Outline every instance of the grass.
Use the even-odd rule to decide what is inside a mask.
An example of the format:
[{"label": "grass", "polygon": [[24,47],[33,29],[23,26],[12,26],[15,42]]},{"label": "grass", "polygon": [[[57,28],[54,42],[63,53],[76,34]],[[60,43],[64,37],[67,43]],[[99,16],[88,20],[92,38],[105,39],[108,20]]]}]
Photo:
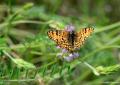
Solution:
[{"label": "grass", "polygon": [[[63,29],[65,26],[73,22],[77,29],[78,30],[80,30],[80,28],[85,27],[90,24],[87,21],[90,21],[92,18],[88,20],[90,18],[85,18],[89,16],[89,10],[87,5],[85,5],[86,1],[83,3],[84,9],[81,10],[84,11],[84,17],[86,21],[79,21],[79,20],[74,17],[70,16],[66,17],[55,14],[59,7],[62,2],[57,2],[56,0],[56,6],[52,11],[48,13],[44,12],[44,8],[40,7],[39,11],[37,11],[37,6],[36,6],[31,3],[29,3],[21,7],[12,7],[8,10],[14,11],[8,15],[2,23],[0,23],[0,57],[1,62],[0,63],[0,76],[1,74],[0,80],[0,84],[6,85],[10,84],[11,85],[25,84],[38,85],[55,84],[60,82],[66,85],[79,85],[79,83],[83,83],[83,85],[89,85],[105,83],[109,83],[112,85],[116,85],[115,81],[119,83],[120,78],[119,77],[119,71],[120,69],[119,60],[120,38],[119,40],[120,21],[110,24],[103,25],[103,21],[101,19],[94,27],[95,30],[92,36],[86,41],[85,45],[81,47],[79,51],[80,57],[71,62],[67,62],[59,60],[56,56],[61,51],[57,49],[56,50],[55,43],[50,40],[47,35],[47,31],[48,31],[50,27]],[[88,0],[86,4],[89,4]],[[22,30],[21,28],[20,26],[22,26]],[[101,22],[102,24],[98,23]]]}]

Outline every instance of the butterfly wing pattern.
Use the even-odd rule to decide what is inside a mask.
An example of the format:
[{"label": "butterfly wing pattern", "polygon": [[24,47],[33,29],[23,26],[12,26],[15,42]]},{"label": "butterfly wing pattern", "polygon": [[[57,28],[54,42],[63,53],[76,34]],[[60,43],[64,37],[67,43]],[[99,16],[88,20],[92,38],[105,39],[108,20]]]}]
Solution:
[{"label": "butterfly wing pattern", "polygon": [[56,42],[58,46],[69,51],[70,52],[72,52],[77,49],[81,47],[80,46],[84,44],[85,39],[90,36],[90,35],[93,31],[93,28],[85,28],[83,29],[79,32],[73,32],[71,33],[67,31],[63,30],[51,30],[47,32],[48,35],[50,39],[51,39]]},{"label": "butterfly wing pattern", "polygon": [[69,47],[69,43],[67,42],[69,42],[67,38],[68,38],[69,32],[68,31],[60,30],[51,30],[47,32],[48,35],[50,39],[54,40],[57,44],[59,46],[64,49],[67,49],[68,51]]},{"label": "butterfly wing pattern", "polygon": [[79,33],[78,31],[76,34],[76,38],[74,42],[74,49],[76,49],[80,48],[81,45],[83,45],[87,37],[89,37],[94,30],[93,28],[83,28],[85,29],[81,29]]}]

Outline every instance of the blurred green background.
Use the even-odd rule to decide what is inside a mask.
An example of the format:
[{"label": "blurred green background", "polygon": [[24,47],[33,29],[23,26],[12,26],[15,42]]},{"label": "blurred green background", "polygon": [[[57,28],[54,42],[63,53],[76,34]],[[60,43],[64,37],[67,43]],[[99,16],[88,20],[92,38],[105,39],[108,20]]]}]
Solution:
[{"label": "blurred green background", "polygon": [[[119,85],[120,83],[120,64],[119,66],[120,58],[120,0],[0,0],[0,85]],[[59,60],[56,56],[62,51],[57,49],[55,43],[49,39],[46,32],[52,28],[64,29],[67,24],[73,24],[78,32],[82,28],[86,27],[91,26],[95,29],[94,33],[92,35],[78,51],[80,55],[79,58],[71,62],[67,62]]]}]

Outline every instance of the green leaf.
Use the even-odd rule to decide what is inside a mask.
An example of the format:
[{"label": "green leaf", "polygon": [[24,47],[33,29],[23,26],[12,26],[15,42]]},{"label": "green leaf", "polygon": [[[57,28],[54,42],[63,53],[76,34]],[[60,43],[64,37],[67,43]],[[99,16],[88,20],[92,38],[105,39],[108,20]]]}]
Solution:
[{"label": "green leaf", "polygon": [[120,69],[120,65],[118,64],[115,65],[106,67],[100,66],[96,67],[96,70],[101,74],[108,74],[118,71]]},{"label": "green leaf", "polygon": [[15,62],[17,66],[21,68],[24,67],[22,68],[31,69],[35,69],[36,67],[32,64],[23,60],[24,59],[12,59],[14,60],[14,64]]}]

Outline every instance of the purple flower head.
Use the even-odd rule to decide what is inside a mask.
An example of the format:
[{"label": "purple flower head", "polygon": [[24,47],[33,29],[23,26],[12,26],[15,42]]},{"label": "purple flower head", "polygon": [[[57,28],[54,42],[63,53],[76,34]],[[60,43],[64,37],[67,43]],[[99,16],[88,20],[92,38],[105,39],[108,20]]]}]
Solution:
[{"label": "purple flower head", "polygon": [[57,49],[60,49],[60,46],[56,46]]},{"label": "purple flower head", "polygon": [[74,52],[73,54],[74,58],[78,58],[79,56],[79,54]]},{"label": "purple flower head", "polygon": [[76,30],[74,29],[76,28],[72,25],[67,25],[65,29],[66,30],[69,32]]},{"label": "purple flower head", "polygon": [[62,53],[67,53],[68,51],[66,49],[62,49]]},{"label": "purple flower head", "polygon": [[64,58],[64,59],[69,62],[73,60],[74,59],[79,57],[79,54],[74,52],[75,53],[68,54],[70,55]]},{"label": "purple flower head", "polygon": [[69,62],[73,60],[73,55],[71,54],[63,59],[65,59],[65,60]]},{"label": "purple flower head", "polygon": [[56,46],[57,49],[60,49],[62,50],[61,54],[62,53],[67,53],[69,51],[65,49],[61,49],[61,48],[60,46]]}]

